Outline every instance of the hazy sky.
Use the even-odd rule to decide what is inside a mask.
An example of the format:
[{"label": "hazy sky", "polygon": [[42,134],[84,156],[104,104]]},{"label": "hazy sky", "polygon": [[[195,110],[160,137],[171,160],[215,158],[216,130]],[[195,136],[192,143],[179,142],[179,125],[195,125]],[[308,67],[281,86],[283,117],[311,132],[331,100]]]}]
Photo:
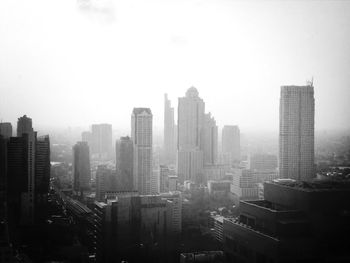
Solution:
[{"label": "hazy sky", "polygon": [[161,0],[157,1],[135,0],[73,0],[39,1],[0,0],[0,120],[15,122],[19,116],[26,114],[33,118],[34,126],[81,126],[103,122],[112,123],[114,128],[129,129],[132,107],[149,107],[153,110],[155,127],[163,127],[163,95],[166,91],[177,108],[177,98],[184,95],[187,88],[195,85],[206,104],[206,110],[213,114],[219,126],[226,124],[239,124],[243,130],[256,129],[277,131],[279,119],[279,98],[280,86],[290,84],[303,85],[314,76],[316,108],[316,129],[350,128],[350,1],[280,1],[228,1]]}]

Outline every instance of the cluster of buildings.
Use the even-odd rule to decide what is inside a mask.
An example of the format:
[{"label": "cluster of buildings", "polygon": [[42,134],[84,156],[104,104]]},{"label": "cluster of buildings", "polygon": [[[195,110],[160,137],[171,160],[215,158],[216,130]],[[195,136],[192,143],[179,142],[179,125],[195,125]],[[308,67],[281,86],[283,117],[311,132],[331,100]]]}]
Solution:
[{"label": "cluster of buildings", "polygon": [[[175,124],[174,109],[166,94],[164,102],[164,143],[161,156],[155,157],[153,146],[153,116],[150,108],[134,108],[131,115],[131,136],[125,136],[116,141],[114,155],[112,144],[112,126],[108,124],[96,124],[91,126],[91,131],[82,132],[82,140],[73,145],[72,184],[71,195],[67,195],[62,189],[56,188],[68,213],[80,227],[81,235],[90,254],[96,262],[120,261],[139,256],[152,251],[153,255],[174,249],[173,244],[181,238],[184,218],[192,218],[191,210],[183,195],[194,191],[208,193],[212,199],[221,200],[228,197],[239,208],[235,215],[224,213],[212,215],[215,238],[222,246],[223,251],[185,253],[180,256],[181,262],[195,262],[206,259],[224,262],[224,255],[233,262],[275,262],[300,260],[304,261],[319,260],[326,257],[333,261],[338,254],[339,259],[349,259],[346,252],[345,241],[350,231],[348,224],[350,205],[348,201],[350,186],[343,182],[315,181],[314,152],[314,96],[313,83],[303,86],[282,86],[280,100],[279,157],[266,153],[249,154],[246,160],[242,162],[239,126],[224,126],[222,130],[221,147],[219,152],[218,126],[213,116],[205,111],[205,105],[196,88],[192,87],[178,100],[177,119]],[[25,115],[17,120],[17,137],[12,137],[12,126],[8,123],[0,123],[0,193],[3,204],[0,209],[0,215],[12,227],[35,224],[45,219],[46,205],[50,179],[50,144],[48,136],[38,137],[32,126],[32,120]],[[62,171],[56,167],[53,171],[62,176]],[[109,161],[115,156],[115,166]]]}]

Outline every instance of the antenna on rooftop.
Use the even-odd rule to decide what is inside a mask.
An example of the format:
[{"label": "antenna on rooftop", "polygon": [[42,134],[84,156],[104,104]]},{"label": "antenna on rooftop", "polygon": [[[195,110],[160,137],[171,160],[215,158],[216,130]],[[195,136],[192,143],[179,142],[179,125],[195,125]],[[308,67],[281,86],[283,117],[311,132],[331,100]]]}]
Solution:
[{"label": "antenna on rooftop", "polygon": [[307,85],[311,86],[312,88],[313,86],[313,75],[310,82],[310,80],[307,81]]}]

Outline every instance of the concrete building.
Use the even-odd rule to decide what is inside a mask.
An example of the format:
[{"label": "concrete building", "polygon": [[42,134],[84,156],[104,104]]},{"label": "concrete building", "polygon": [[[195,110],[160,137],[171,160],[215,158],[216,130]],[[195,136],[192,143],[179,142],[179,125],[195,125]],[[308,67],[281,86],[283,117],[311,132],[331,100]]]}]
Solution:
[{"label": "concrete building", "polygon": [[131,138],[133,142],[133,171],[134,189],[143,195],[151,193],[151,178],[153,174],[152,169],[152,122],[153,116],[151,110],[148,108],[134,108],[132,113],[131,122]]},{"label": "concrete building", "polygon": [[216,164],[214,165],[204,165],[203,170],[204,182],[206,182],[210,180],[227,180],[231,178],[226,174],[231,170],[231,166],[227,164]]},{"label": "concrete building", "polygon": [[176,153],[175,134],[175,126],[174,113],[174,109],[175,108],[171,107],[171,102],[168,98],[167,94],[165,94],[164,97],[164,143],[163,147],[164,153],[164,164],[175,164],[176,160]]},{"label": "concrete building", "polygon": [[96,192],[95,199],[100,202],[105,201],[106,197],[106,193],[109,192],[117,191],[118,189],[118,185],[116,172],[110,168],[107,167],[107,165],[99,165],[96,172]]},{"label": "concrete building", "polygon": [[46,220],[47,216],[48,202],[48,196],[50,184],[50,173],[51,169],[50,160],[50,140],[48,135],[44,136],[37,137],[35,144],[35,189],[34,193],[35,199],[35,221],[38,223],[42,223]]},{"label": "concrete building", "polygon": [[350,186],[348,182],[315,181],[311,182],[300,182],[290,179],[279,179],[264,184],[264,200],[240,201],[240,216],[233,219],[224,219],[224,248],[229,260],[233,262],[239,261],[244,262],[349,262],[350,256],[346,240],[350,232],[348,221],[348,215],[343,211],[349,211],[350,207]]},{"label": "concrete building", "polygon": [[260,154],[255,154],[249,155],[248,162],[248,169],[255,170],[264,171],[269,170],[273,170],[277,169],[278,165],[278,163],[277,156],[270,154],[266,154],[262,153]]},{"label": "concrete building", "polygon": [[155,244],[155,243],[162,244],[166,237],[166,201],[162,199],[160,195],[141,195],[140,198],[140,242],[151,246]]},{"label": "concrete building", "polygon": [[214,117],[212,117],[210,113],[206,113],[204,117],[204,123],[203,127],[202,138],[201,140],[204,158],[204,165],[213,165],[217,163],[218,153],[218,128],[215,121]]},{"label": "concrete building", "polygon": [[17,125],[17,137],[21,137],[23,133],[30,134],[34,132],[32,125],[32,119],[27,117],[26,115],[22,116],[23,117],[18,118]]},{"label": "concrete building", "polygon": [[88,142],[77,142],[73,147],[73,176],[74,180],[73,185],[73,189],[78,192],[81,192],[90,189],[91,172],[90,163],[89,147],[87,143]]},{"label": "concrete building", "polygon": [[231,193],[238,197],[238,200],[249,200],[258,199],[258,187],[256,178],[254,174],[251,170],[238,168],[235,168],[231,170],[232,172],[232,176]]},{"label": "concrete building", "polygon": [[238,126],[236,125],[233,126],[229,125],[225,125],[222,130],[222,154],[224,155],[225,163],[227,163],[231,165],[240,161],[241,159],[240,137],[240,130]]},{"label": "concrete building", "polygon": [[11,137],[4,141],[3,148],[5,155],[5,161],[2,157],[2,169],[5,173],[3,178],[6,183],[7,196],[8,217],[11,222],[11,226],[15,228],[18,224],[25,225],[29,225],[41,222],[45,217],[47,209],[47,197],[49,189],[50,169],[50,146],[49,137],[45,136],[37,138],[36,132],[34,132],[31,119],[25,115],[18,119],[17,131],[18,137]]},{"label": "concrete building", "polygon": [[315,113],[314,90],[312,83],[306,86],[281,86],[280,103],[280,116],[279,139],[279,173],[281,178],[290,178],[298,180],[310,180],[315,177],[314,156],[314,117]]},{"label": "concrete building", "polygon": [[170,191],[176,191],[177,185],[177,178],[175,170],[168,166],[164,165],[160,165],[160,175],[159,179],[160,193],[166,193]]},{"label": "concrete building", "polygon": [[12,137],[12,127],[11,123],[7,122],[1,122],[0,125],[0,135],[2,135],[5,139],[8,138]]},{"label": "concrete building", "polygon": [[230,191],[232,181],[228,180],[224,180],[216,181],[209,180],[207,183],[208,190],[209,194],[210,195],[215,198],[221,198],[228,194]]},{"label": "concrete building", "polygon": [[177,155],[177,172],[179,177],[179,181],[182,183],[186,180],[191,180],[197,183],[202,182],[203,157],[203,152],[201,148],[201,134],[203,129],[205,106],[204,102],[199,96],[197,89],[192,87],[187,90],[185,97],[178,98],[178,132]]},{"label": "concrete building", "polygon": [[127,137],[121,137],[119,138],[121,139],[116,142],[116,166],[117,174],[120,179],[120,189],[126,191],[132,191],[133,189],[133,180],[134,182],[133,175],[133,143],[130,137],[126,136]]},{"label": "concrete building", "polygon": [[108,159],[111,157],[112,151],[112,125],[110,124],[93,124],[91,127],[91,151],[92,157],[100,159]]},{"label": "concrete building", "polygon": [[167,219],[166,220],[167,234],[167,238],[175,237],[179,237],[181,233],[182,229],[182,197],[181,192],[177,191],[165,193],[160,194],[160,195],[162,199],[166,200]]}]

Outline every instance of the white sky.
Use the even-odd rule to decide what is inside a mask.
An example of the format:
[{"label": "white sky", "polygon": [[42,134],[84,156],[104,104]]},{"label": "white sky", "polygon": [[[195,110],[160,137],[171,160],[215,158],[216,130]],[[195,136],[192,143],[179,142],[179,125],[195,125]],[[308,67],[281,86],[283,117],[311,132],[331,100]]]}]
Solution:
[{"label": "white sky", "polygon": [[114,128],[130,129],[130,116],[133,107],[150,107],[154,115],[154,126],[160,128],[163,124],[163,93],[168,93],[173,105],[177,106],[177,97],[182,96],[191,85],[197,87],[206,104],[206,110],[213,114],[219,126],[226,124],[239,124],[242,130],[278,130],[279,114],[278,110],[280,86],[289,84],[302,85],[313,76],[314,80],[316,105],[316,129],[331,129],[350,128],[350,1],[293,1],[228,1],[161,0],[157,1],[135,0],[118,1],[114,0],[46,0],[38,1],[0,0],[0,119],[14,123],[23,113],[33,118],[34,126],[87,126],[92,123],[108,122],[113,124]]}]

